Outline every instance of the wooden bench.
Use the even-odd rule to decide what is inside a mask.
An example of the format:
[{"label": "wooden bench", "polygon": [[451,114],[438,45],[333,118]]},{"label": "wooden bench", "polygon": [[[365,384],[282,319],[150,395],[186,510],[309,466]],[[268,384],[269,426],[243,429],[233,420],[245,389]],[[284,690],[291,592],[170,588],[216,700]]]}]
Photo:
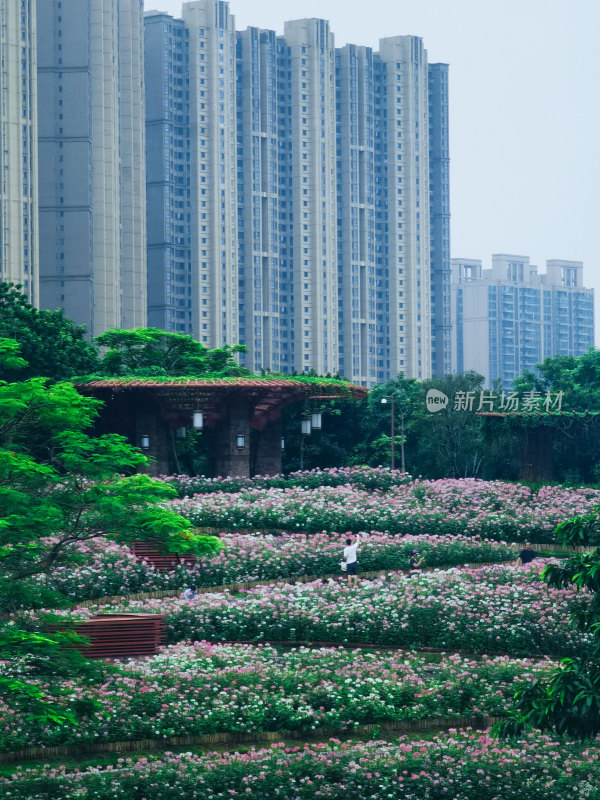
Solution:
[{"label": "wooden bench", "polygon": [[[79,635],[87,637],[90,641],[89,646],[81,648],[81,652],[88,658],[122,658],[154,655],[158,652],[158,648],[166,643],[165,616],[161,614],[142,614],[114,613],[94,616],[87,621],[78,623],[73,630]],[[52,624],[50,630],[61,630],[60,624]]]},{"label": "wooden bench", "polygon": [[145,561],[150,564],[158,571],[173,571],[177,566],[181,565],[194,566],[198,559],[193,555],[186,555],[160,552],[152,542],[141,541],[139,542],[134,542],[129,545],[136,558]]}]

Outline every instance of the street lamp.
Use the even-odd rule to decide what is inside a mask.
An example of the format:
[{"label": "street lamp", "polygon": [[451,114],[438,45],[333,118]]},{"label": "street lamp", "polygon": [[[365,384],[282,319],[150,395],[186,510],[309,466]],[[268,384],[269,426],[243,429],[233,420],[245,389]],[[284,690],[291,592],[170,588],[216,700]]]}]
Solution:
[{"label": "street lamp", "polygon": [[389,403],[391,406],[391,432],[390,436],[391,442],[391,469],[394,470],[395,468],[395,456],[394,427],[395,429],[394,420],[394,400],[393,396],[383,396],[380,403],[385,405]]},{"label": "street lamp", "polygon": [[[381,404],[391,404],[391,468],[395,469],[395,427],[394,400],[393,396],[383,396],[381,400]],[[405,465],[405,451],[404,447],[405,443],[404,412],[402,411],[400,416],[401,428],[401,440],[400,444],[401,448],[401,470],[403,474],[406,472]]]},{"label": "street lamp", "polygon": [[311,422],[311,417],[306,417],[301,420],[301,430],[300,453],[300,470],[304,470],[304,443],[305,437],[311,434],[312,427]]}]

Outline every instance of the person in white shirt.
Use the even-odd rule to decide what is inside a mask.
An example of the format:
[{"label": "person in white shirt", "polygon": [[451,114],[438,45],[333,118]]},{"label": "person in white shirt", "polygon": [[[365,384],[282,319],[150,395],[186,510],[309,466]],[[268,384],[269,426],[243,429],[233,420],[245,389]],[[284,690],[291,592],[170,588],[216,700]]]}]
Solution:
[{"label": "person in white shirt", "polygon": [[346,572],[349,584],[357,581],[358,569],[357,551],[360,545],[360,536],[357,536],[356,540],[353,545],[351,538],[346,539],[346,545],[343,551],[343,560],[346,565]]},{"label": "person in white shirt", "polygon": [[197,588],[194,584],[188,588],[185,589],[183,593],[183,598],[186,599],[193,599],[196,597],[197,593]]}]

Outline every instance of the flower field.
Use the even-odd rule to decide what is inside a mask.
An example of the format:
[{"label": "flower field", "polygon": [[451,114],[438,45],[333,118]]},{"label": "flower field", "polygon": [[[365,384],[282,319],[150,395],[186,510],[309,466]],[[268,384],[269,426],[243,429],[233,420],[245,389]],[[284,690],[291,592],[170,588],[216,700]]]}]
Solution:
[{"label": "flower field", "polygon": [[313,489],[325,486],[335,486],[352,485],[356,488],[368,491],[374,490],[385,491],[394,486],[406,484],[411,480],[408,474],[382,467],[375,468],[363,466],[361,467],[333,468],[293,472],[286,475],[258,476],[251,478],[229,477],[219,478],[192,477],[185,475],[162,476],[161,479],[175,487],[181,497],[196,494],[209,494],[217,492],[237,492],[253,488],[290,488],[295,486]]},{"label": "flower field", "polygon": [[232,493],[225,491],[209,494],[197,494],[173,501],[172,506],[198,526],[222,528],[232,531],[239,529],[278,529],[315,533],[371,530],[400,535],[473,535],[500,541],[551,542],[554,537],[554,529],[559,522],[579,514],[587,513],[600,503],[600,489],[570,489],[556,486],[544,487],[535,493],[525,486],[495,481],[489,482],[473,479],[447,480],[417,481],[392,487],[385,491],[366,491],[349,482],[340,486],[311,488],[296,485],[283,488],[252,488]]},{"label": "flower field", "polygon": [[[244,480],[165,479],[176,485],[181,498],[170,503],[199,527],[218,528],[224,547],[217,555],[164,573],[135,558],[127,546],[100,540],[77,546],[81,564],[58,569],[45,581],[76,601],[147,591],[178,590],[191,583],[210,590],[188,601],[178,597],[116,601],[54,612],[57,618],[80,620],[99,613],[134,612],[165,614],[168,644],[157,656],[113,664],[100,683],[74,677],[59,684],[32,680],[33,687],[60,707],[88,709],[81,718],[36,724],[28,709],[0,705],[0,752],[10,759],[21,748],[109,748],[139,747],[145,741],[160,749],[155,758],[118,758],[112,766],[76,771],[61,767],[16,768],[11,778],[0,778],[0,796],[15,800],[45,800],[84,797],[88,800],[214,800],[239,796],[257,800],[367,797],[376,800],[511,800],[600,800],[600,749],[536,734],[506,743],[468,729],[420,740],[415,736],[394,741],[352,741],[368,725],[391,736],[427,721],[444,726],[505,716],[511,708],[515,690],[551,674],[559,659],[585,651],[589,638],[569,624],[571,614],[590,603],[585,591],[549,588],[540,578],[543,558],[519,569],[513,565],[518,549],[505,542],[552,542],[555,525],[600,503],[600,490],[545,487],[535,493],[521,485],[473,480],[414,481],[385,470],[358,468]],[[315,743],[293,748],[283,743],[245,753],[175,754],[163,751],[180,737],[228,737],[243,736],[261,746],[269,735],[293,740],[314,739]],[[340,575],[339,561],[346,536],[361,532],[360,573],[386,571],[382,577],[349,583]],[[417,548],[433,571],[405,574],[411,549]],[[27,612],[33,629],[44,628],[44,613]],[[268,582],[245,590],[234,584]],[[193,747],[206,739],[179,743]],[[308,583],[286,583],[304,576]]]},{"label": "flower field", "polygon": [[[207,587],[238,583],[331,574],[339,572],[340,555],[345,536],[330,534],[314,534],[309,539],[303,534],[263,535],[223,534],[221,538],[225,546],[217,556],[200,560],[195,566],[177,565],[172,572],[161,572],[135,558],[128,547],[100,540],[78,546],[78,552],[86,558],[83,566],[55,569],[52,578],[53,586],[75,601],[115,595],[166,589],[178,589],[191,584]],[[417,546],[429,567],[446,567],[468,563],[490,563],[514,560],[517,552],[507,545],[478,537],[407,536],[400,539],[372,531],[366,537],[361,550],[361,567],[367,571],[407,569],[410,551]]]},{"label": "flower field", "polygon": [[255,800],[273,800],[278,797],[296,800],[367,798],[376,800],[433,800],[446,797],[462,800],[597,800],[600,796],[600,748],[532,734],[510,744],[501,744],[484,734],[464,731],[425,740],[401,740],[392,743],[380,742],[343,743],[333,739],[327,743],[288,747],[283,744],[247,753],[211,753],[204,755],[166,753],[159,759],[120,758],[116,766],[82,771],[68,771],[65,767],[18,771],[12,780],[4,782],[4,797],[14,800],[50,800],[54,798],[84,798],[92,800],[214,800],[238,796]]},{"label": "flower field", "polygon": [[[472,661],[457,656],[443,657],[439,663],[430,663],[415,654],[409,656],[334,649],[279,651],[271,647],[198,643],[167,647],[162,654],[152,659],[122,665],[104,686],[89,686],[74,681],[64,684],[60,703],[67,704],[76,699],[97,702],[97,713],[76,725],[36,727],[24,716],[18,719],[5,708],[0,708],[0,751],[25,747],[158,738],[182,734],[195,735],[218,732],[291,731],[298,735],[326,728],[344,732],[359,724],[383,723],[395,720],[448,718],[483,714],[500,715],[505,712],[516,686],[548,672],[551,663],[500,658]],[[40,686],[51,695],[52,686]]]},{"label": "flower field", "polygon": [[520,570],[505,566],[426,573],[410,576],[394,574],[375,580],[363,580],[355,586],[335,581],[260,587],[236,594],[225,592],[200,595],[192,601],[170,598],[75,610],[74,615],[86,617],[97,611],[122,611],[166,614],[168,641],[173,642],[192,640],[265,642],[272,641],[298,642],[307,641],[453,649],[492,654],[503,653],[521,656],[545,655],[559,657],[571,655],[585,645],[585,636],[569,627],[569,614],[587,598],[569,589],[550,589],[538,581],[540,565]]}]

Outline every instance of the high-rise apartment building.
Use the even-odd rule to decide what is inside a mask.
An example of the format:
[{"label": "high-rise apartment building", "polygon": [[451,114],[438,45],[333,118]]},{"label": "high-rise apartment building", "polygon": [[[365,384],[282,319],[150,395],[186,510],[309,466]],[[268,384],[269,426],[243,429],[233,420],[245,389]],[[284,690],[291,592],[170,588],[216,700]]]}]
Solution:
[{"label": "high-rise apartment building", "polygon": [[376,180],[376,262],[384,290],[382,307],[378,316],[378,381],[402,373],[422,380],[431,376],[430,250],[429,209],[429,135],[427,54],[419,37],[399,36],[380,40],[376,74],[377,87],[375,109],[377,126],[375,136]]},{"label": "high-rise apartment building", "polygon": [[442,377],[451,373],[450,318],[450,294],[451,272],[449,179],[449,122],[448,99],[448,64],[437,63],[429,65],[428,75],[429,85],[429,155],[430,189],[430,243],[431,277],[432,373],[433,377]]},{"label": "high-rise apartment building", "polygon": [[203,343],[210,346],[234,345],[239,342],[237,196],[236,56],[234,17],[230,15],[228,3],[218,0],[200,0],[183,4],[183,18],[189,33],[189,53],[191,197],[192,314],[194,335]]},{"label": "high-rise apartment building", "polygon": [[294,355],[294,367],[299,372],[312,368],[320,374],[337,373],[339,364],[338,325],[336,153],[335,82],[335,56],[334,39],[327,22],[318,18],[285,22],[284,38],[289,51],[291,78],[290,93],[285,102],[291,107],[289,138],[291,153],[291,178],[288,189],[293,217],[289,225],[291,236]]},{"label": "high-rise apartment building", "polygon": [[[371,386],[399,373],[424,379],[431,375],[432,335],[444,352],[438,359],[440,372],[448,371],[449,254],[447,65],[428,65],[426,52],[419,37],[401,36],[381,40],[378,52],[353,44],[337,49],[328,22],[316,18],[286,22],[283,35],[252,27],[237,33],[225,0],[196,0],[184,4],[182,21],[156,11],[145,14],[145,49],[148,158],[149,314],[157,327],[190,332],[209,347],[242,342],[248,349],[242,360],[253,369],[342,374],[354,382]],[[430,256],[430,219],[436,219],[434,253],[439,256],[433,273]],[[432,282],[438,315],[432,323],[431,306]]]},{"label": "high-rise apartment building", "polygon": [[376,384],[379,374],[384,374],[384,327],[380,324],[383,307],[383,263],[376,263],[376,215],[381,213],[376,203],[375,150],[375,97],[377,92],[373,52],[371,48],[347,45],[336,52],[338,151],[338,253],[340,364],[341,373],[352,377],[353,382],[368,385]]},{"label": "high-rise apartment building", "polygon": [[280,139],[278,88],[289,76],[278,76],[279,46],[275,32],[251,27],[237,34],[237,123],[239,267],[239,309],[240,341],[246,342],[247,350],[242,361],[254,370],[266,366],[277,371],[292,365],[292,351],[290,347],[290,312],[287,244],[280,244],[280,239],[287,240],[288,226],[286,188],[280,185],[279,177],[285,169],[280,146],[287,147],[286,125]]},{"label": "high-rise apartment building", "polygon": [[146,170],[148,289],[148,325],[167,331],[190,335],[194,333],[192,319],[191,202],[190,176],[191,162],[188,31],[183,22],[157,11],[145,14],[144,27],[146,125],[147,166]]},{"label": "high-rise apartment building", "polygon": [[484,376],[490,386],[500,381],[505,389],[510,388],[512,380],[526,369],[530,369],[547,357],[562,355],[578,356],[594,345],[594,292],[583,287],[583,263],[574,261],[552,260],[546,261],[546,274],[539,274],[526,256],[498,254],[492,256],[492,270],[482,270],[482,261],[469,259],[452,259],[452,371],[460,373],[471,369]]},{"label": "high-rise apartment building", "polygon": [[0,188],[0,280],[22,285],[24,293],[30,302],[38,304],[39,268],[38,254],[37,133],[36,101],[37,95],[36,54],[36,13],[35,0],[0,0],[0,146],[2,169]]},{"label": "high-rise apartment building", "polygon": [[68,317],[85,325],[92,336],[114,327],[134,328],[146,323],[146,262],[145,147],[142,0],[38,0],[37,4],[40,248],[40,306],[63,309]]}]

